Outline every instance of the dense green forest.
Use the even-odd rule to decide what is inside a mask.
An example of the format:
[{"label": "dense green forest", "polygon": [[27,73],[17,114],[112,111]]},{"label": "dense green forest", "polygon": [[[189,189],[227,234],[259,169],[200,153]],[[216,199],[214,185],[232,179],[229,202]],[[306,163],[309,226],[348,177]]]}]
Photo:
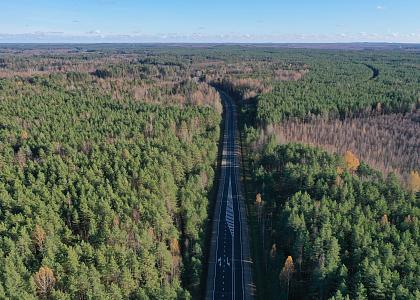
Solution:
[{"label": "dense green forest", "polygon": [[272,78],[283,63],[260,60],[261,52],[245,52],[239,47],[208,49],[199,48],[95,45],[81,46],[28,45],[0,48],[0,55],[0,265],[0,298],[22,299],[39,298],[66,299],[186,299],[199,296],[202,288],[200,284],[205,268],[206,234],[216,162],[222,108],[219,95],[209,84],[227,78],[233,81],[252,76]]},{"label": "dense green forest", "polygon": [[[208,216],[209,196],[213,184],[221,119],[218,98],[213,98],[214,103],[188,103],[188,97],[197,90],[197,84],[189,83],[190,89],[171,92],[159,88],[160,80],[155,79],[152,88],[161,93],[151,104],[123,93],[129,88],[118,89],[113,78],[102,79],[103,72],[61,71],[36,74],[19,74],[0,79],[0,299],[32,299],[37,298],[70,299],[188,299],[192,293],[197,293],[203,269],[206,225]],[[10,69],[22,59],[19,55],[15,62],[9,57],[6,73],[13,74]],[[165,93],[171,93],[166,98],[179,97],[177,104],[165,100]],[[117,64],[121,70],[136,77],[124,64]],[[65,63],[71,62],[65,56],[59,60]],[[116,98],[115,91],[123,91]],[[70,68],[78,68],[75,62]],[[113,70],[119,68],[102,66]]]},{"label": "dense green forest", "polygon": [[272,92],[258,96],[257,119],[263,123],[276,123],[289,118],[307,118],[313,115],[319,115],[330,118],[368,115],[375,111],[379,113],[402,112],[409,112],[420,107],[420,59],[417,52],[399,52],[395,51],[381,52],[372,52],[312,51],[301,58],[308,67],[309,71],[300,81],[283,81],[275,84]]},{"label": "dense green forest", "polygon": [[[276,294],[291,299],[313,298],[322,299],[418,299],[420,295],[419,219],[420,215],[419,203],[420,197],[404,190],[393,175],[384,179],[382,175],[362,163],[356,168],[339,156],[331,155],[319,149],[297,144],[290,144],[278,146],[273,142],[268,143],[260,155],[253,157],[252,168],[255,172],[254,185],[260,190],[261,198],[254,203],[254,212],[258,220],[257,227],[266,229],[265,241],[256,244],[260,246],[266,244],[262,267],[266,272],[266,295],[270,299],[274,299]],[[286,257],[291,256],[288,266]]]}]

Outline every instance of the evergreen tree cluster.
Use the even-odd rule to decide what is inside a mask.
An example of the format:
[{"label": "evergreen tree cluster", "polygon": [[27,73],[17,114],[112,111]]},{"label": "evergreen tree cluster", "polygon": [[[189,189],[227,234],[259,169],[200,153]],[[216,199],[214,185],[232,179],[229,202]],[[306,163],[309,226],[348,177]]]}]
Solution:
[{"label": "evergreen tree cluster", "polygon": [[265,124],[277,123],[290,118],[306,119],[312,115],[317,115],[329,118],[341,118],[370,115],[374,112],[381,113],[401,112],[406,113],[420,107],[420,71],[419,66],[420,60],[417,52],[378,51],[366,52],[312,51],[301,58],[308,66],[309,71],[299,81],[282,81],[273,83],[273,91],[257,97],[258,102],[257,117],[260,123]]},{"label": "evergreen tree cluster", "polygon": [[208,198],[214,180],[221,116],[215,109],[208,106],[147,104],[125,96],[119,101],[93,84],[87,83],[93,75],[73,73],[53,73],[27,77],[0,78],[0,298],[5,299],[188,299],[197,289],[203,268],[205,234],[209,203]]},{"label": "evergreen tree cluster", "polygon": [[419,197],[403,189],[394,176],[385,178],[349,153],[353,159],[328,154],[321,149],[294,143],[276,146],[273,140],[265,145],[261,154],[254,156],[252,163],[255,174],[254,183],[262,193],[264,204],[263,218],[267,228],[267,255],[269,278],[267,285],[273,295],[284,293],[286,286],[284,280],[279,281],[278,277],[288,256],[293,258],[295,268],[290,284],[289,299],[315,298],[320,299],[418,299],[420,295],[419,219],[420,215]]}]

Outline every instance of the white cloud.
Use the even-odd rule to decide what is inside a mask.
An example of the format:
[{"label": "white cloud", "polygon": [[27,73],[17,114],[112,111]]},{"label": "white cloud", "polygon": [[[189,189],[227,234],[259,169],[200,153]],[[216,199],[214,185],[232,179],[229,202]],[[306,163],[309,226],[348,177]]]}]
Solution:
[{"label": "white cloud", "polygon": [[387,8],[385,6],[379,5],[375,8],[378,10],[384,10]]},{"label": "white cloud", "polygon": [[97,29],[95,30],[93,30],[86,32],[86,34],[91,35],[99,35],[101,34],[101,30]]},{"label": "white cloud", "polygon": [[205,34],[200,31],[188,34],[174,33],[149,34],[138,32],[134,32],[131,34],[114,34],[104,33],[99,30],[93,30],[82,34],[68,34],[60,32],[34,32],[22,34],[14,34],[0,33],[0,43],[38,42],[53,43],[94,43],[96,42],[147,43],[161,42],[174,43],[190,42],[205,43],[291,43],[302,42],[306,43],[361,42],[383,42],[420,43],[420,31],[407,33],[390,32],[381,34],[372,32],[361,32],[357,33],[345,32],[334,34],[304,34],[300,33],[290,34],[263,34],[259,35],[253,34],[237,34],[233,33]]}]

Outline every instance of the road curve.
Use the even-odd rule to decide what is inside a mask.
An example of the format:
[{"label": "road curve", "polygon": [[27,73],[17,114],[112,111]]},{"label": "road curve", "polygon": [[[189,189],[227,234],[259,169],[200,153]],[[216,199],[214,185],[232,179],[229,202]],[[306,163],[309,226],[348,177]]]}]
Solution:
[{"label": "road curve", "polygon": [[254,289],[252,279],[252,264],[250,252],[247,216],[240,178],[240,167],[239,146],[237,142],[237,122],[236,107],[231,97],[220,91],[220,95],[224,105],[224,130],[220,177],[218,181],[218,193],[213,218],[209,260],[206,291],[206,299],[254,299]]}]

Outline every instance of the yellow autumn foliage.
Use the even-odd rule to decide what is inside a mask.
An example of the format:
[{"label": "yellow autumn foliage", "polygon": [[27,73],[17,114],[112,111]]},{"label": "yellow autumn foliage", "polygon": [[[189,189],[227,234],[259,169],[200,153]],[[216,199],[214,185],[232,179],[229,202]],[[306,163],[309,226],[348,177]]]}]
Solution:
[{"label": "yellow autumn foliage", "polygon": [[350,151],[346,151],[346,152],[344,155],[344,160],[347,167],[350,171],[356,171],[358,168],[360,164],[360,162],[358,158]]},{"label": "yellow autumn foliage", "polygon": [[418,172],[416,171],[411,171],[409,176],[408,179],[408,187],[412,192],[416,192],[420,191],[420,176]]}]

